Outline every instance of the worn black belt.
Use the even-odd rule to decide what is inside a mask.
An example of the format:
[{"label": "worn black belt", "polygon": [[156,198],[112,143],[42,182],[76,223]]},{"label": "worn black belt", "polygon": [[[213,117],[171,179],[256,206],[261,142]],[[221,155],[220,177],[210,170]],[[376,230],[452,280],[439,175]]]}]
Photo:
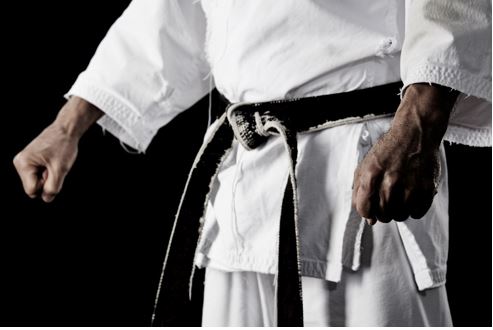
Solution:
[{"label": "worn black belt", "polygon": [[[298,99],[256,103],[238,103],[228,105],[226,111],[216,122],[212,133],[202,146],[195,160],[187,181],[176,216],[162,271],[156,298],[152,320],[152,326],[181,326],[190,325],[190,318],[185,311],[190,309],[192,284],[194,280],[194,259],[202,227],[204,211],[211,185],[225,156],[236,138],[248,151],[262,145],[272,134],[281,136],[290,159],[290,175],[284,193],[280,223],[277,287],[277,326],[303,326],[303,312],[298,227],[298,206],[296,176],[295,176],[297,153],[297,133],[304,133],[391,115],[395,112],[400,102],[399,93],[402,82],[390,84],[343,93]],[[201,288],[203,283],[197,283]]]}]

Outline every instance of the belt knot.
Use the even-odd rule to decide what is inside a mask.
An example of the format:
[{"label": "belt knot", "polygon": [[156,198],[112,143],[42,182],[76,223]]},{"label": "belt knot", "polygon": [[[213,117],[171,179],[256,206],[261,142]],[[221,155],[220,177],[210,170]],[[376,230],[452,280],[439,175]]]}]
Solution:
[{"label": "belt knot", "polygon": [[227,111],[227,118],[236,138],[246,150],[250,150],[254,149],[265,143],[270,136],[281,134],[281,131],[286,132],[287,128],[285,124],[285,120],[281,119],[277,116],[272,115],[269,111],[255,111],[250,107],[246,108],[241,106],[249,103],[238,103],[230,106]]},{"label": "belt knot", "polygon": [[[228,106],[226,113],[222,114],[210,135],[199,150],[192,167],[177,211],[157,290],[152,321],[152,325],[189,325],[189,314],[184,312],[194,308],[190,300],[193,281],[200,285],[203,280],[194,279],[194,264],[197,244],[201,239],[204,208],[208,201],[210,191],[224,158],[232,147],[235,138],[248,150],[254,149],[265,143],[271,135],[279,135],[284,145],[289,161],[289,179],[285,187],[279,222],[277,287],[276,300],[278,326],[303,326],[303,314],[298,223],[298,202],[296,176],[297,151],[297,133],[311,132],[336,126],[391,115],[398,106],[400,99],[396,92],[403,83],[394,83],[350,92],[292,100],[284,100],[259,103],[237,103]],[[383,96],[388,97],[387,102],[381,102]]]}]

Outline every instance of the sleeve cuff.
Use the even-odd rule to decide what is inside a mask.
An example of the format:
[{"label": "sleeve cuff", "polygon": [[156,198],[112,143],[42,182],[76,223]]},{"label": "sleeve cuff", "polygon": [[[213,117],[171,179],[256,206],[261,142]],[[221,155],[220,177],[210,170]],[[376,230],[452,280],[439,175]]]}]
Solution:
[{"label": "sleeve cuff", "polygon": [[79,96],[102,110],[106,114],[96,122],[105,130],[109,132],[124,143],[143,154],[158,131],[146,127],[144,118],[132,105],[118,95],[89,81],[81,74],[69,91],[64,95],[67,99],[72,96]]},{"label": "sleeve cuff", "polygon": [[459,69],[446,67],[436,64],[425,62],[408,69],[403,75],[403,79],[404,85],[403,90],[412,83],[433,83],[449,87],[459,91],[467,95],[472,95],[486,100],[491,103],[492,97],[492,88],[491,81],[484,78]]}]

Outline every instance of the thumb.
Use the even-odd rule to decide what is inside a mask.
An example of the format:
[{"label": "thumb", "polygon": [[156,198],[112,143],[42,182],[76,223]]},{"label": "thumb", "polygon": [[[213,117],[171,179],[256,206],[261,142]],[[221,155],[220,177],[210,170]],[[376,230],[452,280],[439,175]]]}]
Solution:
[{"label": "thumb", "polygon": [[48,168],[44,171],[42,176],[44,180],[43,191],[41,196],[43,200],[47,203],[53,201],[56,196],[60,191],[65,177],[61,172],[57,171],[52,168]]}]

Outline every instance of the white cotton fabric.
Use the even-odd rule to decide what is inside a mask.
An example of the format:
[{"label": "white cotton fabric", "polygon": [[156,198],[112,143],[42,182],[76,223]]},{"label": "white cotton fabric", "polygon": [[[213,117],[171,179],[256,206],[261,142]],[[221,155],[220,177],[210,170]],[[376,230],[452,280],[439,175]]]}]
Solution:
[{"label": "white cotton fabric", "polygon": [[[402,80],[404,88],[415,82],[437,83],[463,92],[455,105],[445,139],[474,146],[491,146],[491,2],[487,0],[461,1],[435,0],[381,0],[362,3],[356,0],[338,1],[311,0],[244,0],[134,0],[112,27],[98,48],[88,67],[79,77],[67,94],[80,96],[106,112],[99,124],[127,144],[143,152],[159,129],[210,91],[211,85],[207,78],[213,74],[215,87],[232,102],[254,102],[343,92]],[[302,269],[304,274],[338,282],[344,266],[358,270],[362,245],[359,241],[364,231],[350,206],[352,172],[365,149],[364,135],[373,141],[389,127],[389,119],[339,127],[299,136],[299,165],[297,171],[299,181]],[[260,149],[248,152],[236,144],[220,172],[208,210],[199,263],[223,269],[276,273],[276,245],[280,204],[288,167],[279,139],[272,138]],[[412,268],[417,287],[421,290],[438,286],[445,282],[448,236],[446,171],[444,171],[439,193],[424,220],[399,223],[397,227]],[[351,249],[344,249],[347,231],[356,221],[359,227],[350,229],[357,233]]]},{"label": "white cotton fabric", "polygon": [[[366,247],[363,253],[361,269],[356,273],[345,269],[340,283],[330,282],[311,277],[302,277],[304,326],[452,326],[445,287],[442,286],[422,292],[417,291],[412,280],[413,273],[407,260],[396,223],[384,224],[379,223],[368,229],[363,237]],[[276,326],[275,279],[274,275],[253,272],[235,271],[227,272],[209,267],[206,271],[202,325],[207,326]]]},{"label": "white cotton fabric", "polygon": [[[391,118],[369,120],[364,123],[345,125],[313,133],[297,135],[299,150],[297,172],[299,204],[299,224],[301,271],[303,275],[336,282],[340,281],[343,268],[358,270],[360,266],[361,251],[367,248],[361,241],[361,237],[368,228],[351,206],[352,186],[353,175],[359,160],[379,137],[389,129]],[[261,147],[251,151],[245,150],[239,143],[235,143],[232,150],[222,165],[212,190],[197,261],[199,266],[208,266],[227,271],[245,270],[275,275],[277,268],[277,256],[279,223],[283,193],[288,177],[289,161],[280,137],[273,137]],[[416,285],[420,291],[445,284],[448,249],[448,179],[444,147],[440,149],[442,170],[437,194],[427,214],[420,221],[410,220],[399,223],[397,227],[415,275]],[[344,243],[355,242],[349,245]]]},{"label": "white cotton fabric", "polygon": [[483,146],[491,144],[491,14],[491,2],[487,0],[454,1],[442,0],[381,0],[362,3],[357,0],[338,1],[308,0],[283,0],[281,5],[277,0],[202,0],[134,0],[112,27],[99,46],[88,67],[80,76],[67,94],[81,96],[107,113],[99,122],[104,128],[135,149],[145,151],[158,129],[207,94],[211,87],[207,78],[212,69],[216,86],[230,101],[259,101],[333,93],[374,86],[402,79],[405,86],[417,82],[432,82],[458,89],[474,102],[456,105],[457,115],[451,119],[450,131],[457,129],[458,133],[451,132],[453,142]]}]

